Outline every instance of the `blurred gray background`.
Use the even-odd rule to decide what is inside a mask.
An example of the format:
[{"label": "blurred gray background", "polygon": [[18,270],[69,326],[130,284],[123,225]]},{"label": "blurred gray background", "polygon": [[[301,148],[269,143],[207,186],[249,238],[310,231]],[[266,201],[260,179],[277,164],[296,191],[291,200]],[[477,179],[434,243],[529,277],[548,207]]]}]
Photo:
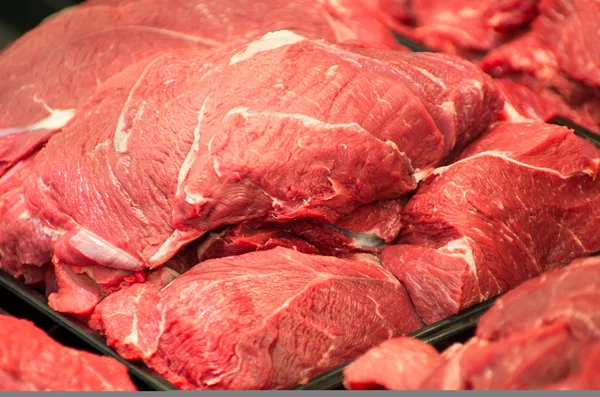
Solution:
[{"label": "blurred gray background", "polygon": [[21,34],[20,30],[16,28],[3,19],[0,19],[0,50],[20,36]]}]

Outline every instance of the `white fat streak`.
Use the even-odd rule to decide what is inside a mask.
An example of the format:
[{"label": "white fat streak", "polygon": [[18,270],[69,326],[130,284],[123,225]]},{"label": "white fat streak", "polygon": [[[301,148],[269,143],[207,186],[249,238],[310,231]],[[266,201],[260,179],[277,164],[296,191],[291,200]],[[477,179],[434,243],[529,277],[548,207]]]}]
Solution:
[{"label": "white fat streak", "polygon": [[445,111],[453,115],[453,116],[456,115],[455,103],[450,101],[448,101],[441,104],[443,105],[439,106]]},{"label": "white fat streak", "polygon": [[221,177],[222,175],[220,171],[220,168],[219,163],[217,158],[215,157],[213,160],[213,167],[214,171],[217,176],[217,177]]},{"label": "white fat streak", "polygon": [[369,132],[362,127],[357,122],[334,124],[325,122],[303,114],[279,113],[281,112],[263,111],[259,112],[251,111],[246,107],[235,107],[228,112],[223,119],[224,120],[234,115],[240,115],[247,119],[253,116],[264,116],[282,119],[288,119],[295,120],[308,127],[320,129],[344,128],[363,134],[369,134]]},{"label": "white fat streak", "polygon": [[79,251],[83,255],[93,261],[106,267],[117,269],[128,270],[133,271],[143,269],[143,264],[124,251],[108,243],[87,229],[79,229],[74,235],[69,238],[69,242],[71,246]]},{"label": "white fat streak", "polygon": [[[118,121],[113,140],[113,144],[115,152],[120,153],[127,153],[127,141],[129,137],[129,132],[124,131],[125,125],[125,118],[129,105],[133,98],[133,96],[138,88],[142,83],[151,68],[161,57],[158,57],[147,65],[146,66],[138,78],[136,82],[130,91],[121,111]],[[139,120],[143,114],[146,101],[143,101],[134,120]]]},{"label": "white fat streak", "polygon": [[462,17],[464,17],[466,18],[478,16],[480,12],[476,9],[471,7],[466,7],[462,9],[457,13]]},{"label": "white fat streak", "polygon": [[208,200],[201,194],[188,192],[188,190],[184,188],[185,194],[185,200],[188,204],[193,205],[197,205],[201,203],[203,203]]},{"label": "white fat streak", "polygon": [[413,175],[414,178],[417,184],[423,180],[432,173],[432,170],[422,170],[417,168],[417,169],[414,170]]},{"label": "white fat streak", "polygon": [[502,159],[506,161],[529,169],[546,172],[559,177],[562,179],[567,179],[581,175],[594,176],[594,171],[588,168],[580,171],[569,174],[563,174],[553,169],[544,167],[539,167],[524,163],[510,157],[511,152],[491,151],[485,151],[460,160],[447,166],[436,168],[432,173],[435,175],[441,175],[447,170],[457,165],[458,164],[482,157],[494,157]]},{"label": "white fat streak", "polygon": [[439,250],[444,252],[453,257],[458,257],[464,260],[467,264],[472,274],[477,278],[477,268],[475,260],[469,239],[467,237],[463,237],[456,240],[451,241],[441,248]]},{"label": "white fat streak", "polygon": [[447,89],[447,87],[442,79],[437,76],[436,76],[427,70],[422,68],[417,67],[413,67],[417,70],[434,82],[439,86],[444,89]]},{"label": "white fat streak", "polygon": [[514,122],[531,122],[532,120],[520,114],[510,103],[506,102],[505,101],[504,108],[504,112],[506,115],[508,120]]},{"label": "white fat streak", "polygon": [[172,233],[158,249],[150,258],[149,260],[153,268],[158,265],[162,264],[172,257],[172,254],[178,251],[182,247],[186,244],[200,236],[196,234],[188,235],[178,230],[174,230]]},{"label": "white fat streak", "polygon": [[254,55],[258,53],[274,49],[306,40],[305,38],[289,30],[280,30],[282,31],[271,32],[266,34],[259,39],[248,44],[245,49],[233,55],[228,65],[232,65],[234,64],[250,58]]},{"label": "white fat streak", "polygon": [[[200,110],[198,112],[197,124],[193,133],[194,137],[193,142],[187,155],[183,162],[178,175],[178,184],[177,189],[178,195],[182,191],[185,180],[189,174],[192,164],[198,153],[200,148],[200,142],[202,134],[202,123],[206,107],[210,94],[204,100]],[[204,201],[204,197],[192,194],[186,193],[186,202],[193,204]]]},{"label": "white fat streak", "polygon": [[341,20],[336,19],[326,11],[324,10],[322,14],[328,25],[329,25],[335,36],[336,42],[341,42],[356,39],[358,38],[355,31],[350,28],[340,21]]},{"label": "white fat streak", "polygon": [[26,210],[18,219],[25,219],[24,216],[29,215],[28,218],[31,223],[35,226],[38,236],[39,237],[44,236],[49,237],[52,241],[56,241],[66,233],[65,229],[59,228],[53,228],[46,226],[36,217],[31,216],[31,214]]},{"label": "white fat streak", "polygon": [[43,101],[34,96],[33,101],[40,104],[49,112],[49,116],[26,127],[8,128],[0,129],[0,137],[40,130],[56,130],[65,126],[75,115],[76,109],[52,109]]},{"label": "white fat streak", "polygon": [[[135,313],[134,312],[131,327],[131,332],[123,339],[123,343],[126,344],[130,343],[131,344],[137,347],[139,338],[138,333],[138,327],[137,314]],[[135,298],[136,303],[139,302],[139,296]]]},{"label": "white fat streak", "polygon": [[25,209],[19,216],[18,218],[19,220],[31,218],[32,215],[29,210]]},{"label": "white fat streak", "polygon": [[329,67],[325,74],[328,77],[334,77],[337,73],[338,68],[339,70],[339,65],[334,65],[330,67]]}]

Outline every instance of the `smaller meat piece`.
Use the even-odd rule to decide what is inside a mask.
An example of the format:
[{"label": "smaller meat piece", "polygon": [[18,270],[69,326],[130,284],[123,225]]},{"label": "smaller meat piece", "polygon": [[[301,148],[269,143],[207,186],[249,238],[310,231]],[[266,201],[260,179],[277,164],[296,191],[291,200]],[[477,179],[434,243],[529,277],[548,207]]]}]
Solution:
[{"label": "smaller meat piece", "polygon": [[90,325],[106,334],[108,342],[126,359],[143,359],[151,368],[182,389],[279,389],[289,387],[349,361],[379,342],[415,331],[423,326],[403,286],[380,265],[361,261],[305,254],[289,249],[278,247],[270,250],[205,261],[163,287],[161,282],[135,284],[109,296],[97,306]]},{"label": "smaller meat piece", "polygon": [[523,284],[500,299],[480,320],[475,337],[464,346],[460,351],[438,368],[421,387],[431,389],[600,389],[598,381],[600,330],[600,257],[575,260],[567,268],[554,270]]},{"label": "smaller meat piece", "polygon": [[112,358],[99,356],[60,345],[31,322],[0,314],[0,391],[135,391],[136,388],[129,377],[126,367]]},{"label": "smaller meat piece", "polygon": [[382,254],[383,265],[394,273],[407,288],[422,318],[429,324],[512,288],[544,271],[565,265],[574,258],[600,250],[599,219],[596,214],[600,199],[600,183],[597,178],[600,154],[598,150],[576,136],[567,128],[541,123],[501,123],[466,149],[455,163],[438,169],[424,181],[405,207],[399,240],[401,244],[385,248]]},{"label": "smaller meat piece", "polygon": [[543,98],[552,111],[579,123],[600,133],[600,46],[598,38],[598,32],[600,28],[600,2],[592,0],[544,0],[539,3],[540,16],[533,22],[531,31],[516,40],[506,43],[488,54],[481,63],[482,68],[493,76],[505,78],[526,86],[534,93]]},{"label": "smaller meat piece", "polygon": [[393,390],[409,390],[418,389],[423,382],[437,366],[441,364],[442,360],[439,353],[430,345],[409,337],[401,337],[386,341],[373,348],[353,362],[344,370],[344,385],[347,389],[354,390],[384,389]]},{"label": "smaller meat piece", "polygon": [[558,93],[550,89],[544,88],[540,88],[536,91],[524,84],[519,83],[506,79],[496,79],[495,81],[505,101],[504,109],[499,116],[500,120],[516,122],[529,121],[539,121],[550,122],[558,116],[566,118],[592,131],[597,130],[600,117],[600,97],[589,101],[579,106],[569,105],[565,99]]},{"label": "smaller meat piece", "polygon": [[[391,340],[372,350],[347,368],[345,373],[347,385],[352,385],[353,376],[377,379],[377,383],[388,389],[465,390],[511,390],[534,389],[557,390],[600,390],[600,314],[600,256],[574,260],[568,267],[550,271],[541,276],[526,282],[499,299],[495,304],[480,320],[475,337],[463,345],[454,345],[428,362],[426,379],[423,378],[422,367],[399,366],[394,370],[387,369],[390,363],[429,351],[431,347],[415,339],[402,338],[397,341],[405,348],[395,349]],[[366,368],[363,373],[355,374],[361,364]],[[416,381],[407,384],[407,379]],[[379,357],[374,353],[383,352]]]},{"label": "smaller meat piece", "polygon": [[486,0],[481,1],[471,0],[413,0],[409,10],[414,16],[412,23],[400,29],[399,33],[406,35],[433,50],[461,56],[471,59],[475,59],[507,39],[508,35],[528,25],[537,15],[537,4],[539,0],[502,0],[498,1]]}]

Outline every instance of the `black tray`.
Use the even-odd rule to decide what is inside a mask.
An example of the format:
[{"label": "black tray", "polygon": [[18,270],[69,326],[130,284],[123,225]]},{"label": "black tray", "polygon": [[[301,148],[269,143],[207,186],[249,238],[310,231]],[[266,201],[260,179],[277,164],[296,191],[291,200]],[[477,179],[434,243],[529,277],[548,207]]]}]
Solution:
[{"label": "black tray", "polygon": [[140,362],[133,362],[125,360],[118,355],[115,350],[107,346],[104,338],[76,319],[61,314],[50,308],[44,295],[15,279],[5,271],[0,270],[0,300],[3,310],[14,316],[26,318],[33,322],[63,344],[81,349],[95,352],[104,355],[113,357],[125,365],[129,371],[130,375],[140,390],[149,391],[159,391],[178,390],[175,386],[171,384]]}]

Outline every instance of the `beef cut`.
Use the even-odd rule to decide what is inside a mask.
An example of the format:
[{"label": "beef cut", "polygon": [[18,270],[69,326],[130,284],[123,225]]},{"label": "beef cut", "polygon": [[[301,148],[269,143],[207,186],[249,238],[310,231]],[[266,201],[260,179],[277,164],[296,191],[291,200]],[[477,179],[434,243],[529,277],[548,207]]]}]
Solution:
[{"label": "beef cut", "polygon": [[[488,0],[412,0],[404,2],[401,13],[396,7],[391,6],[388,12],[399,15],[399,24],[393,27],[400,33],[421,43],[429,49],[462,56],[471,59],[475,59],[512,36],[509,35],[528,25],[537,16],[537,4],[540,0],[502,0],[498,1]],[[384,11],[389,7],[384,4]]]},{"label": "beef cut", "polygon": [[0,391],[132,391],[137,390],[129,377],[126,367],[112,358],[99,356],[60,345],[32,323],[28,321],[0,314]]},{"label": "beef cut", "polygon": [[118,8],[104,6],[101,1],[73,8],[52,17],[14,43],[0,55],[0,75],[2,79],[0,94],[0,175],[18,161],[33,152],[70,121],[78,109],[94,92],[99,84],[126,67],[145,57],[172,48],[212,48],[261,36],[270,31],[288,29],[310,38],[332,41],[356,41],[383,47],[401,48],[386,27],[373,18],[361,17],[359,11],[341,20],[322,5],[312,0],[242,0],[140,0],[134,2],[122,1]]},{"label": "beef cut", "polygon": [[575,106],[569,103],[559,94],[553,90],[542,88],[537,91],[524,84],[518,83],[514,81],[506,79],[496,79],[495,82],[501,93],[505,101],[505,106],[499,117],[501,120],[517,122],[530,121],[542,121],[549,122],[555,119],[559,116],[566,118],[576,123],[593,131],[598,130],[597,120],[600,120],[600,97],[586,102],[581,106]]},{"label": "beef cut", "polygon": [[386,389],[391,390],[409,390],[418,389],[431,373],[442,361],[440,355],[433,346],[409,337],[398,337],[386,341],[368,351],[350,364],[344,371],[344,385],[347,389],[354,390]]},{"label": "beef cut", "polygon": [[[404,53],[311,41],[287,30],[270,34],[242,46],[235,45],[212,51],[177,50],[146,58],[106,81],[80,110],[77,116],[26,165],[22,184],[12,184],[10,173],[0,215],[2,267],[24,275],[23,264],[40,265],[51,260],[55,265],[85,267],[99,265],[120,271],[135,272],[162,266],[188,243],[212,230],[248,221],[288,222],[304,217],[332,224],[364,205],[400,197],[416,187],[416,181],[478,135],[496,116],[503,104],[490,78],[467,62],[444,55]],[[28,251],[49,254],[46,258],[30,256]],[[31,241],[35,244],[14,246],[15,241]],[[44,250],[36,248],[35,241],[42,241]],[[66,146],[79,149],[63,152]],[[71,310],[54,305],[56,310]]]},{"label": "beef cut", "polygon": [[[440,389],[449,390],[516,389],[600,390],[599,374],[600,362],[600,318],[599,314],[600,294],[600,257],[573,260],[570,265],[562,269],[556,269],[526,282],[499,299],[481,319],[478,325],[475,337],[463,345],[452,346],[440,356],[432,352],[426,355],[422,353],[433,351],[432,347],[415,339],[399,338],[385,342],[363,355],[348,367],[344,374],[347,384],[352,385],[355,379],[370,376],[387,389]],[[413,355],[419,355],[427,358],[415,372],[411,366],[400,366],[388,371],[391,362],[403,360]],[[395,349],[386,349],[382,356],[376,355],[386,346],[395,346]],[[368,372],[360,374],[359,368],[368,368]],[[403,383],[419,379],[418,383]]]},{"label": "beef cut", "polygon": [[596,213],[600,200],[600,183],[597,179],[600,154],[596,148],[576,136],[568,128],[540,123],[503,124],[495,127],[463,152],[456,163],[436,170],[433,175],[424,181],[405,207],[399,240],[401,244],[384,249],[382,259],[384,266],[392,271],[407,288],[422,318],[431,323],[514,287],[546,270],[565,265],[573,258],[600,250],[599,219]]},{"label": "beef cut", "polygon": [[533,22],[531,31],[518,39],[499,47],[486,56],[481,65],[485,71],[496,77],[504,77],[524,85],[545,99],[549,97],[547,105],[552,107],[554,113],[558,113],[600,133],[600,51],[598,32],[600,28],[600,2],[593,0],[543,0],[539,2],[540,16]]},{"label": "beef cut", "polygon": [[403,199],[398,200],[386,200],[361,206],[355,211],[341,218],[334,225],[307,220],[298,220],[281,224],[266,224],[262,222],[256,225],[251,222],[236,225],[225,230],[213,232],[199,245],[197,258],[201,261],[207,259],[233,255],[281,246],[295,249],[302,252],[342,257],[351,256],[358,252],[376,253],[381,251],[387,243],[393,242],[397,237],[401,228],[402,205]]},{"label": "beef cut", "polygon": [[[576,260],[566,268],[550,272],[526,283],[501,298],[481,319],[474,339],[465,344],[455,356],[437,369],[423,385],[424,388],[485,389],[600,389],[598,371],[600,360],[599,349],[600,343],[599,334],[600,318],[598,314],[600,275],[600,260],[596,258]],[[518,356],[518,363],[513,359]]]},{"label": "beef cut", "polygon": [[109,296],[98,305],[90,324],[105,333],[108,341],[125,359],[142,359],[154,370],[179,387],[185,389],[268,389],[289,387],[347,361],[374,345],[392,337],[412,332],[424,325],[416,314],[406,291],[394,276],[377,264],[325,256],[310,255],[279,247],[274,249],[203,262],[162,288],[160,282],[135,284]]}]

